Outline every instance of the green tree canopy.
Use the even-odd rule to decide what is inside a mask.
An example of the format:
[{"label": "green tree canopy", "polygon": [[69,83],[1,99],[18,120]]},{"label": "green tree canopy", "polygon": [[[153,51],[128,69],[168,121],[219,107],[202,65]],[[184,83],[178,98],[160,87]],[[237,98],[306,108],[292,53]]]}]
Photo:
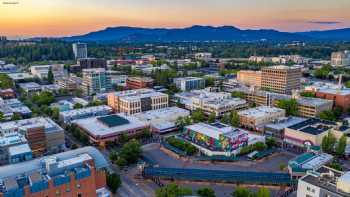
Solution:
[{"label": "green tree canopy", "polygon": [[127,162],[128,164],[132,164],[137,162],[138,159],[142,152],[140,143],[136,140],[134,139],[124,144],[119,154],[119,158],[124,158]]},{"label": "green tree canopy", "polygon": [[52,69],[50,66],[48,73],[47,79],[50,84],[52,84],[54,81],[54,76],[52,70]]},{"label": "green tree canopy", "polygon": [[113,194],[115,194],[120,186],[121,186],[121,180],[120,176],[114,173],[112,174],[107,174],[106,179],[107,185],[109,189],[110,189]]},{"label": "green tree canopy", "polygon": [[277,107],[278,107],[285,110],[286,111],[286,115],[290,116],[291,115],[295,116],[296,115],[298,114],[298,105],[296,99],[292,99],[288,100],[289,99],[285,99],[283,100],[279,100],[277,103]]},{"label": "green tree canopy", "polygon": [[177,185],[173,183],[171,183],[161,188],[157,189],[155,193],[156,193],[156,197],[180,197],[188,195],[192,195],[192,193],[191,189],[187,188],[180,187]]},{"label": "green tree canopy", "polygon": [[35,103],[40,106],[43,105],[47,105],[47,106],[54,102],[55,98],[53,94],[52,93],[47,91],[42,91],[44,92],[41,92],[37,94],[33,95],[32,99],[34,103]]},{"label": "green tree canopy", "polygon": [[205,187],[206,188],[201,188],[197,190],[197,194],[201,197],[216,197],[215,192],[213,189]]},{"label": "green tree canopy", "polygon": [[208,119],[208,123],[214,123],[216,119],[216,114],[213,112],[209,115]]},{"label": "green tree canopy", "polygon": [[231,126],[236,127],[238,127],[240,123],[240,121],[239,117],[238,112],[234,110],[235,111],[233,111],[230,113],[231,121],[230,120]]},{"label": "green tree canopy", "polygon": [[332,121],[336,121],[337,118],[333,111],[325,110],[327,111],[322,111],[320,114],[320,119]]},{"label": "green tree canopy", "polygon": [[325,136],[324,136],[322,140],[321,147],[323,152],[329,153],[331,154],[333,152],[336,141],[336,139],[333,133],[331,132],[330,132]]},{"label": "green tree canopy", "polygon": [[6,74],[0,73],[0,89],[4,89],[13,88],[14,85],[13,82]]},{"label": "green tree canopy", "polygon": [[196,110],[192,112],[192,116],[191,116],[193,121],[196,122],[203,122],[205,120],[205,116],[203,111],[200,109],[196,109]]},{"label": "green tree canopy", "polygon": [[336,155],[339,157],[344,156],[347,144],[347,136],[344,134],[343,133],[342,137],[341,137],[336,145],[335,150]]}]

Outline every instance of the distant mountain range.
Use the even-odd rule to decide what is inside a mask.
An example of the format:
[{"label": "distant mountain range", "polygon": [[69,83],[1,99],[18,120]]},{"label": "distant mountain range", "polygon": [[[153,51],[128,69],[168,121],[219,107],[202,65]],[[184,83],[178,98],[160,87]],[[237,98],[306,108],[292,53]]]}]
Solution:
[{"label": "distant mountain range", "polygon": [[101,42],[189,42],[220,41],[234,41],[241,42],[243,41],[250,42],[266,40],[267,41],[307,41],[313,40],[342,41],[350,41],[350,28],[322,31],[298,32],[295,33],[291,32],[282,32],[275,30],[266,29],[256,30],[242,30],[232,26],[222,26],[218,27],[206,26],[195,26],[184,28],[145,28],[121,26],[119,27],[109,27],[103,30],[93,32],[83,35],[61,38],[67,41]]}]

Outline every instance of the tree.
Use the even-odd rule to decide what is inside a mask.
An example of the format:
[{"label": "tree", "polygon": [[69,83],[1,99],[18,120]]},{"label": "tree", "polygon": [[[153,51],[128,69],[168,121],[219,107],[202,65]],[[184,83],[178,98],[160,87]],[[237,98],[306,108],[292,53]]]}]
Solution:
[{"label": "tree", "polygon": [[300,95],[304,97],[315,97],[315,93],[313,92],[301,92]]},{"label": "tree", "polygon": [[22,118],[22,116],[20,114],[16,113],[15,112],[12,116],[11,120],[21,120]]},{"label": "tree", "polygon": [[54,81],[54,76],[52,70],[52,69],[50,66],[48,73],[47,79],[48,83],[52,84]]},{"label": "tree", "polygon": [[3,122],[5,120],[4,113],[2,112],[0,112],[0,122]]},{"label": "tree", "polygon": [[192,195],[192,193],[191,189],[187,188],[180,187],[177,185],[173,183],[171,183],[161,188],[157,189],[155,193],[156,193],[156,197],[179,197],[188,195]]},{"label": "tree", "polygon": [[51,116],[54,120],[58,120],[59,118],[59,112],[60,112],[58,108],[54,107],[56,108],[52,108],[51,112]]},{"label": "tree", "polygon": [[332,111],[326,110],[327,111],[322,111],[320,114],[320,119],[332,121],[336,121],[337,117],[335,115]]},{"label": "tree", "polygon": [[339,140],[340,141],[336,144],[335,151],[336,155],[339,157],[343,156],[345,153],[346,148],[347,144],[347,137],[344,133]]},{"label": "tree", "polygon": [[234,197],[249,197],[251,196],[251,192],[247,189],[242,187],[237,187],[231,195]]},{"label": "tree", "polygon": [[231,120],[229,119],[231,119],[229,114],[224,114],[222,118],[221,117],[221,122],[225,124],[230,124]]},{"label": "tree", "polygon": [[235,91],[231,93],[232,97],[235,97],[243,99],[245,98],[245,93],[243,92]]},{"label": "tree", "polygon": [[113,194],[115,194],[120,186],[121,186],[121,180],[120,176],[114,173],[110,174],[108,173],[106,177],[106,179],[107,185]]},{"label": "tree", "polygon": [[209,115],[208,119],[208,123],[214,123],[216,119],[216,114],[213,112]]},{"label": "tree", "polygon": [[277,103],[277,107],[285,110],[286,111],[286,115],[290,116],[291,115],[295,116],[296,115],[298,114],[298,105],[296,99],[292,99],[288,100],[289,99],[282,99],[284,100],[279,100]]},{"label": "tree", "polygon": [[200,109],[198,109],[192,112],[192,116],[191,116],[193,121],[196,122],[203,122],[205,118],[205,116],[202,110]]},{"label": "tree", "polygon": [[83,105],[79,103],[75,103],[73,107],[75,109],[79,109],[83,108]]},{"label": "tree", "polygon": [[13,82],[9,76],[8,78],[8,75],[1,73],[0,76],[0,89],[4,89],[13,88],[14,85]]},{"label": "tree", "polygon": [[270,197],[270,195],[271,195],[269,190],[266,188],[260,188],[258,191],[256,196],[259,197]]},{"label": "tree", "polygon": [[239,115],[238,115],[237,111],[234,110],[234,112],[233,110],[230,114],[231,118],[231,126],[236,127],[238,127],[240,123]]},{"label": "tree", "polygon": [[119,158],[118,160],[123,158],[124,159],[126,160],[127,164],[131,164],[136,163],[138,159],[142,152],[140,143],[136,140],[134,139],[124,144],[119,154]]},{"label": "tree", "polygon": [[47,91],[42,91],[44,92],[41,92],[37,94],[35,94],[32,98],[34,103],[40,106],[43,105],[47,105],[47,106],[51,104],[53,101],[54,103],[55,98],[53,94],[52,93]]},{"label": "tree", "polygon": [[202,197],[216,197],[215,192],[213,189],[209,188],[201,188],[197,190],[197,194]]},{"label": "tree", "polygon": [[346,82],[345,85],[347,88],[350,88],[350,80]]},{"label": "tree", "polygon": [[334,149],[334,146],[336,142],[336,139],[333,133],[331,132],[330,132],[325,136],[323,138],[321,144],[322,151],[328,153],[332,153]]},{"label": "tree", "polygon": [[271,148],[277,146],[277,143],[275,138],[271,137],[267,137],[266,140],[266,144],[268,148]]}]

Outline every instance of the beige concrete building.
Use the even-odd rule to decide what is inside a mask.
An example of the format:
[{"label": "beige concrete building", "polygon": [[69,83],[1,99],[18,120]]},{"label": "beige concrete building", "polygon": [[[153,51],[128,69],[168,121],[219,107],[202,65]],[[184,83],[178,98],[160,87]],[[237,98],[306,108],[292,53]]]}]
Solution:
[{"label": "beige concrete building", "polygon": [[301,68],[297,66],[290,66],[278,65],[280,66],[276,66],[266,67],[262,69],[262,79],[261,86],[263,89],[282,94],[291,94],[292,90],[296,90],[300,89],[301,82],[300,81],[302,75],[301,70]]},{"label": "beige concrete building", "polygon": [[252,108],[238,112],[239,117],[240,121],[240,125],[246,128],[247,128],[259,131],[262,130],[264,125],[272,122],[282,117],[285,117],[285,110],[280,108],[265,106],[259,106],[261,107]]},{"label": "beige concrete building", "polygon": [[108,104],[114,111],[119,113],[123,112],[129,115],[146,111],[160,109],[168,107],[168,95],[163,93],[157,92],[152,89],[137,89],[135,90],[131,90],[116,92],[108,94],[107,100]]},{"label": "beige concrete building", "polygon": [[331,64],[334,66],[349,66],[350,64],[350,51],[345,51],[341,52],[333,52],[331,55]]},{"label": "beige concrete building", "polygon": [[242,70],[237,73],[237,80],[245,85],[259,87],[261,87],[261,80],[262,72],[260,71]]}]

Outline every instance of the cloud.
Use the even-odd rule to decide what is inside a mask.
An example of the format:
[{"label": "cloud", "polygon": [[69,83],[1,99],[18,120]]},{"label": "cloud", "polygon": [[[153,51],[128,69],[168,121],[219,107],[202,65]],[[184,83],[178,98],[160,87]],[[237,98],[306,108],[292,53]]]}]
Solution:
[{"label": "cloud", "polygon": [[337,21],[306,21],[309,23],[323,25],[333,25],[338,24],[343,22]]}]

